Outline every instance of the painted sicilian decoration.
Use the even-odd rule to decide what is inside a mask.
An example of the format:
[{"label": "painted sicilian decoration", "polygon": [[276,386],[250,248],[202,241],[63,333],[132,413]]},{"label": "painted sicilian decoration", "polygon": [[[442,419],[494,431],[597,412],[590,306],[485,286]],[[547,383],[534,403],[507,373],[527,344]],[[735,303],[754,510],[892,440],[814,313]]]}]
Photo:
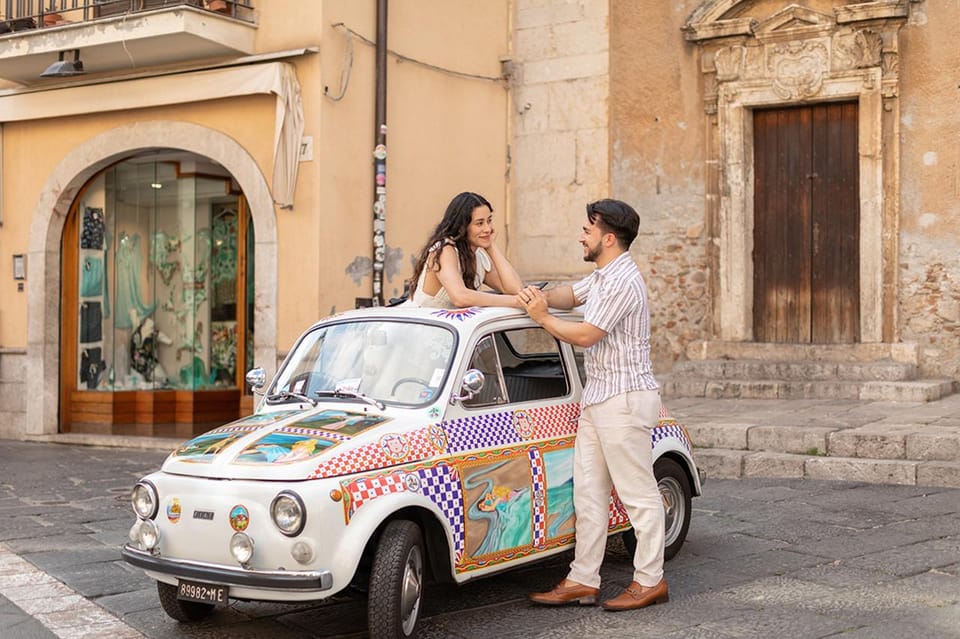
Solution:
[{"label": "painted sicilian decoration", "polygon": [[655,447],[659,441],[666,439],[675,438],[682,443],[685,449],[691,454],[693,453],[692,444],[686,431],[683,426],[671,418],[664,419],[662,417],[655,428],[651,432],[652,443]]},{"label": "painted sicilian decoration", "polygon": [[[521,411],[504,411],[460,418],[443,424],[449,439],[448,452],[456,453],[499,446],[508,446],[524,442],[530,438],[521,436],[516,413],[524,413],[522,420],[525,424],[522,429],[533,428],[537,439],[562,437],[575,434],[580,410],[578,403],[568,403],[552,406],[527,409]],[[535,423],[535,428],[529,425]]]},{"label": "painted sicilian decoration", "polygon": [[545,544],[567,543],[572,540],[575,532],[575,522],[573,496],[573,469],[574,439],[570,439],[558,441],[556,447],[549,449],[539,449],[541,461],[545,475],[545,492],[546,496],[545,517]]},{"label": "painted sicilian decoration", "polygon": [[286,432],[284,428],[264,436],[247,445],[236,458],[236,463],[261,463],[280,464],[304,461],[320,454],[332,446],[336,445],[337,441],[329,437],[322,431],[303,429],[296,429],[302,432]]},{"label": "painted sicilian decoration", "polygon": [[345,523],[348,524],[357,511],[366,504],[385,495],[406,492],[417,493],[427,498],[435,504],[451,527],[455,557],[457,562],[462,559],[464,547],[464,507],[460,479],[456,468],[444,462],[439,462],[347,480],[341,482],[343,496]]},{"label": "painted sicilian decoration", "polygon": [[171,524],[176,524],[180,519],[182,512],[182,507],[178,498],[173,498],[167,506],[166,511],[167,517]]},{"label": "painted sicilian decoration", "polygon": [[514,427],[520,438],[525,440],[533,438],[536,432],[536,425],[528,410],[516,410],[513,414]]},{"label": "painted sicilian decoration", "polygon": [[376,426],[389,422],[393,419],[385,416],[372,416],[359,413],[335,410],[327,410],[298,421],[298,424],[350,436],[354,436]]},{"label": "painted sicilian decoration", "polygon": [[534,448],[528,451],[530,461],[532,490],[533,497],[532,506],[533,547],[542,548],[545,544],[546,537],[547,509],[546,474],[543,459],[539,449]]},{"label": "painted sicilian decoration", "polygon": [[196,437],[188,441],[175,450],[172,455],[184,461],[206,463],[212,462],[215,456],[246,435],[265,426],[282,420],[299,411],[280,411],[275,413],[257,414],[240,419]]},{"label": "painted sicilian decoration", "polygon": [[468,307],[470,308],[450,309],[438,309],[430,314],[440,318],[460,321],[477,315],[481,310],[477,307]]},{"label": "painted sicilian decoration", "polygon": [[446,452],[447,446],[447,436],[443,427],[438,424],[428,426],[427,431],[427,435],[431,443],[436,449],[438,453],[442,453]]},{"label": "painted sicilian decoration", "polygon": [[394,461],[401,461],[405,460],[410,450],[410,444],[403,435],[393,433],[389,433],[380,438],[379,444],[385,455],[390,459]]},{"label": "painted sicilian decoration", "polygon": [[239,504],[230,509],[229,516],[229,521],[232,528],[238,532],[243,532],[249,526],[249,510],[244,506]]},{"label": "painted sicilian decoration", "polygon": [[630,523],[629,518],[622,503],[619,498],[614,488],[611,495],[608,514],[609,518],[608,528],[611,531],[627,527]]}]

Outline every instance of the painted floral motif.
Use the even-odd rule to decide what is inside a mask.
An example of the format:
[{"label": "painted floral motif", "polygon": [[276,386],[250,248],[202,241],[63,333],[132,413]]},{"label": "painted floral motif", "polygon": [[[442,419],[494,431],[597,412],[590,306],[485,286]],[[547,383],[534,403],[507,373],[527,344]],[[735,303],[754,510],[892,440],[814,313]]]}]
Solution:
[{"label": "painted floral motif", "polygon": [[468,307],[470,308],[454,309],[440,309],[431,313],[432,315],[446,319],[454,319],[460,321],[462,321],[467,318],[475,316],[479,312],[479,308],[475,307]]}]

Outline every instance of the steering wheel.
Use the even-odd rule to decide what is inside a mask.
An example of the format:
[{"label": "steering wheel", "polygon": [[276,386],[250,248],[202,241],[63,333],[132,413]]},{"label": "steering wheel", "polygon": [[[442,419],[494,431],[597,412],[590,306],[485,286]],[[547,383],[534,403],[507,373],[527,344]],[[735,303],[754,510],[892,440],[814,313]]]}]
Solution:
[{"label": "steering wheel", "polygon": [[427,381],[417,377],[403,377],[396,381],[391,391],[391,395],[395,395],[397,390],[400,385],[407,383],[415,383],[420,385],[426,388],[430,388],[430,383]]}]

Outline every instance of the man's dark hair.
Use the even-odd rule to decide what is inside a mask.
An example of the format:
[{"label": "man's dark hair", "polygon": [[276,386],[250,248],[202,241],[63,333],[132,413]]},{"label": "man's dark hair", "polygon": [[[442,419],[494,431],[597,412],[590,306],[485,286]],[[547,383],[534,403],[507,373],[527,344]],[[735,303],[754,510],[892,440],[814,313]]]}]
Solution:
[{"label": "man's dark hair", "polygon": [[639,228],[639,217],[636,211],[630,206],[622,201],[611,199],[603,199],[586,205],[587,217],[591,223],[600,226],[602,231],[613,233],[616,237],[621,248],[627,251],[637,235]]}]

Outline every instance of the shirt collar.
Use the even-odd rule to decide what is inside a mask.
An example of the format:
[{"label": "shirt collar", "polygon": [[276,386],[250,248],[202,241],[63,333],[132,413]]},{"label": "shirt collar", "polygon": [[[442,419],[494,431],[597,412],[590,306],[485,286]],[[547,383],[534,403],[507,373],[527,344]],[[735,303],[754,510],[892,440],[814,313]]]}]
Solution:
[{"label": "shirt collar", "polygon": [[606,276],[614,275],[625,267],[627,262],[631,261],[631,257],[629,251],[625,251],[602,268],[597,268],[594,272],[596,279],[603,280]]}]

